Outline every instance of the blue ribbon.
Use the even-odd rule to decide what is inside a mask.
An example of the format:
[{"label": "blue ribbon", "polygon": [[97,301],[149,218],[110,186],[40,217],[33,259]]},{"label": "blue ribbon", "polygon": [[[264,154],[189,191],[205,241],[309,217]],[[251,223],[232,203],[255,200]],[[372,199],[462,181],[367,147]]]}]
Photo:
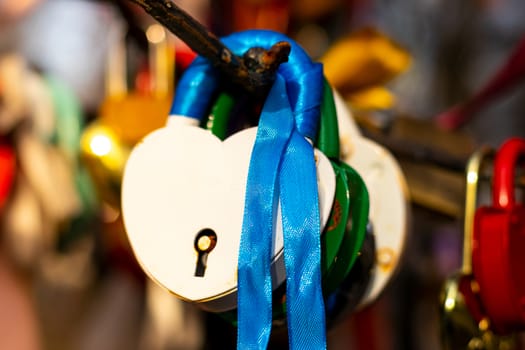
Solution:
[{"label": "blue ribbon", "polygon": [[[326,349],[324,306],[321,285],[320,258],[320,228],[319,205],[316,170],[312,145],[304,137],[313,140],[317,133],[323,84],[322,65],[312,62],[300,46],[284,35],[269,31],[254,30],[234,34],[222,40],[236,55],[241,55],[252,47],[269,48],[278,41],[288,41],[292,48],[288,62],[279,66],[278,75],[263,107],[249,167],[238,267],[238,334],[237,345],[239,349],[263,349],[267,346],[271,329],[271,242],[276,210],[276,190],[280,190],[284,239],[284,256],[287,275],[287,309],[290,349]],[[171,111],[171,115],[184,115],[200,119],[206,112],[219,83],[219,77],[206,60],[198,57],[188,69],[180,81]]]},{"label": "blue ribbon", "polygon": [[[313,147],[300,132],[300,123],[291,136],[281,167],[279,176],[281,208],[282,213],[284,240],[284,253],[287,278],[287,315],[290,349],[326,349],[324,302],[321,287],[320,248],[320,225],[319,204],[316,167]],[[322,80],[322,69],[320,65],[311,72],[319,74]]]},{"label": "blue ribbon", "polygon": [[251,157],[248,174],[243,223],[238,262],[238,328],[237,349],[265,349],[268,343],[271,330],[272,318],[272,287],[271,272],[272,250],[272,233],[275,226],[274,218],[276,213],[277,204],[276,187],[281,158],[284,154],[294,127],[294,120],[286,93],[284,80],[278,75],[264,105],[259,122],[257,134]]}]

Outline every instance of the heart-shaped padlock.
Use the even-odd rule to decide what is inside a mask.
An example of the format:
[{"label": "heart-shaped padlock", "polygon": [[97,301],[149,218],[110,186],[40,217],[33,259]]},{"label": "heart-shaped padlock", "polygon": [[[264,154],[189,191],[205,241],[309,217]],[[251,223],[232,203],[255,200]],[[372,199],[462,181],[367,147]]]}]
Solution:
[{"label": "heart-shaped padlock", "polygon": [[[367,287],[372,265],[375,259],[375,254],[372,231],[368,233],[366,249],[362,249],[368,222],[368,194],[365,184],[357,172],[345,163],[339,161],[339,142],[336,109],[332,93],[332,88],[325,81],[323,100],[321,106],[321,117],[316,147],[330,159],[336,178],[336,192],[329,220],[321,238],[323,284],[323,291],[330,301],[326,311],[328,320],[331,324],[356,306]],[[234,99],[231,95],[223,93],[219,96],[206,125],[214,133],[223,137],[227,135],[229,121]],[[285,308],[282,303],[274,309],[274,321],[282,319],[285,314]],[[224,315],[228,320],[235,320],[235,314]],[[356,259],[360,260],[359,266],[354,269]],[[277,294],[274,299],[283,301]],[[282,297],[285,290],[280,290]]]},{"label": "heart-shaped padlock", "polygon": [[[326,81],[323,90],[324,95],[321,107],[321,117],[316,146],[321,152],[329,158],[336,177],[336,193],[328,223],[321,238],[322,248],[322,267],[324,292],[328,294],[336,289],[349,272],[358,254],[364,239],[368,220],[368,209],[369,205],[368,192],[363,181],[357,172],[345,163],[339,160],[339,143],[336,107],[334,101],[331,88]],[[234,98],[225,93],[219,96],[206,125],[214,134],[224,137],[228,134],[228,129],[230,114],[234,106],[233,102]]]},{"label": "heart-shaped padlock", "polygon": [[474,222],[474,231],[472,253],[472,265],[474,276],[479,285],[479,292],[483,307],[490,322],[490,328],[496,332],[502,334],[525,329],[525,280],[522,275],[525,268],[525,260],[522,252],[525,247],[525,207],[515,200],[515,185],[514,176],[522,158],[525,154],[525,140],[520,138],[513,138],[506,141],[497,152],[494,165],[492,196],[492,205],[480,207],[476,212]]},{"label": "heart-shaped padlock", "polygon": [[362,136],[349,109],[340,95],[336,92],[334,98],[336,103],[339,132],[341,147],[341,158],[361,175],[368,189],[370,198],[370,208],[369,217],[373,228],[376,247],[376,262],[372,274],[369,287],[359,307],[362,307],[371,303],[378,297],[398,270],[408,237],[410,212],[408,187],[404,176],[397,161],[387,149],[373,141]]},{"label": "heart-shaped padlock", "polygon": [[[183,299],[195,302],[212,311],[222,311],[235,308],[236,304],[235,298],[238,248],[242,222],[246,179],[251,152],[257,130],[253,127],[232,135],[223,142],[206,130],[185,124],[185,117],[171,117],[169,125],[150,134],[134,148],[126,164],[122,186],[122,206],[125,226],[132,248],[145,271],[155,280]],[[335,187],[333,171],[328,160],[318,152],[318,172],[320,180],[321,215],[325,223],[328,217]],[[273,252],[275,286],[280,285],[284,280],[282,227],[277,223]],[[205,273],[199,274],[195,247],[206,241],[218,241],[209,249]],[[177,266],[177,273],[173,273],[173,266]]]},{"label": "heart-shaped padlock", "polygon": [[[236,307],[237,276],[237,259],[243,212],[245,187],[248,167],[256,133],[256,128],[246,129],[231,136],[223,141],[205,130],[198,128],[199,121],[204,119],[209,98],[193,87],[202,86],[195,82],[185,82],[183,78],[179,85],[175,100],[193,101],[203,100],[202,109],[190,117],[172,116],[165,127],[150,134],[134,149],[127,162],[122,185],[122,207],[126,228],[133,250],[144,269],[152,278],[183,299],[195,302],[209,311],[226,311]],[[321,227],[328,219],[335,191],[335,177],[329,160],[320,152],[316,152],[320,207]],[[282,228],[278,218],[273,241],[272,278],[274,287],[281,285],[285,278],[283,256]],[[197,79],[206,78],[207,93],[213,94],[213,72],[208,76],[199,72]],[[299,49],[295,49],[290,55],[306,55]],[[298,87],[304,95],[309,87]],[[143,183],[150,183],[149,189],[144,188]],[[177,266],[177,273],[173,273],[173,266]],[[197,69],[202,62],[195,62]]]}]

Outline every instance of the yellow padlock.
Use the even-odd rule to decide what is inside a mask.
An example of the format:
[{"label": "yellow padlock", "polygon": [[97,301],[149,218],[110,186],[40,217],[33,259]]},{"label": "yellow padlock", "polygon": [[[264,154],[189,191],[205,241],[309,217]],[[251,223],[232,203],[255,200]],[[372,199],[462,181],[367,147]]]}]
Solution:
[{"label": "yellow padlock", "polygon": [[173,89],[174,59],[174,49],[164,28],[158,24],[152,24],[146,31],[149,48],[150,83],[151,91],[147,92],[134,90],[127,92],[125,75],[126,71],[124,39],[119,41],[109,59],[107,79],[107,97],[100,107],[100,121],[113,130],[119,139],[125,143],[135,144],[146,134],[164,125],[167,116],[171,105]]}]

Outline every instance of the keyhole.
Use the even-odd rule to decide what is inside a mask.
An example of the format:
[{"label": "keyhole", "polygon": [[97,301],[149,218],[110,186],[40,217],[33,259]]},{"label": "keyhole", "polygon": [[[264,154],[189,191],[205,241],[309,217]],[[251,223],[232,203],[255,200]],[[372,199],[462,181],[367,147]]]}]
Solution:
[{"label": "keyhole", "polygon": [[196,236],[194,243],[194,247],[198,254],[195,272],[194,276],[199,277],[204,277],[207,261],[208,255],[214,248],[216,244],[217,240],[217,234],[211,229],[207,228],[200,231]]}]

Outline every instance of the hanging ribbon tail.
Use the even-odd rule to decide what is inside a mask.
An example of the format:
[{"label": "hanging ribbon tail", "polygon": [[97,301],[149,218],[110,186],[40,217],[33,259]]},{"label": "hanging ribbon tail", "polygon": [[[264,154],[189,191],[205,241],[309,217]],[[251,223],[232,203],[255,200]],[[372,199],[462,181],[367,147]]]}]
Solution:
[{"label": "hanging ribbon tail", "polygon": [[294,118],[287,95],[284,79],[278,75],[262,109],[255,142],[252,151],[248,173],[242,231],[239,251],[238,266],[238,328],[237,349],[266,349],[271,331],[272,319],[272,288],[271,275],[272,239],[275,223],[278,195],[278,171],[294,126]]},{"label": "hanging ribbon tail", "polygon": [[308,94],[295,93],[292,84],[291,94],[294,113],[295,127],[282,162],[279,177],[281,211],[283,223],[284,257],[287,279],[287,294],[286,298],[288,327],[290,349],[326,349],[325,311],[321,280],[320,214],[316,164],[313,147],[306,138],[313,139],[317,133],[324,82],[322,65],[314,63],[309,62],[300,64],[301,70],[296,68],[295,76],[301,85],[309,86]]},{"label": "hanging ribbon tail", "polygon": [[316,167],[313,148],[309,142],[297,132],[293,132],[280,171],[280,195],[284,237],[284,255],[287,278],[287,295],[286,300],[290,349],[326,349],[325,310],[321,284],[320,220],[318,191]]}]

